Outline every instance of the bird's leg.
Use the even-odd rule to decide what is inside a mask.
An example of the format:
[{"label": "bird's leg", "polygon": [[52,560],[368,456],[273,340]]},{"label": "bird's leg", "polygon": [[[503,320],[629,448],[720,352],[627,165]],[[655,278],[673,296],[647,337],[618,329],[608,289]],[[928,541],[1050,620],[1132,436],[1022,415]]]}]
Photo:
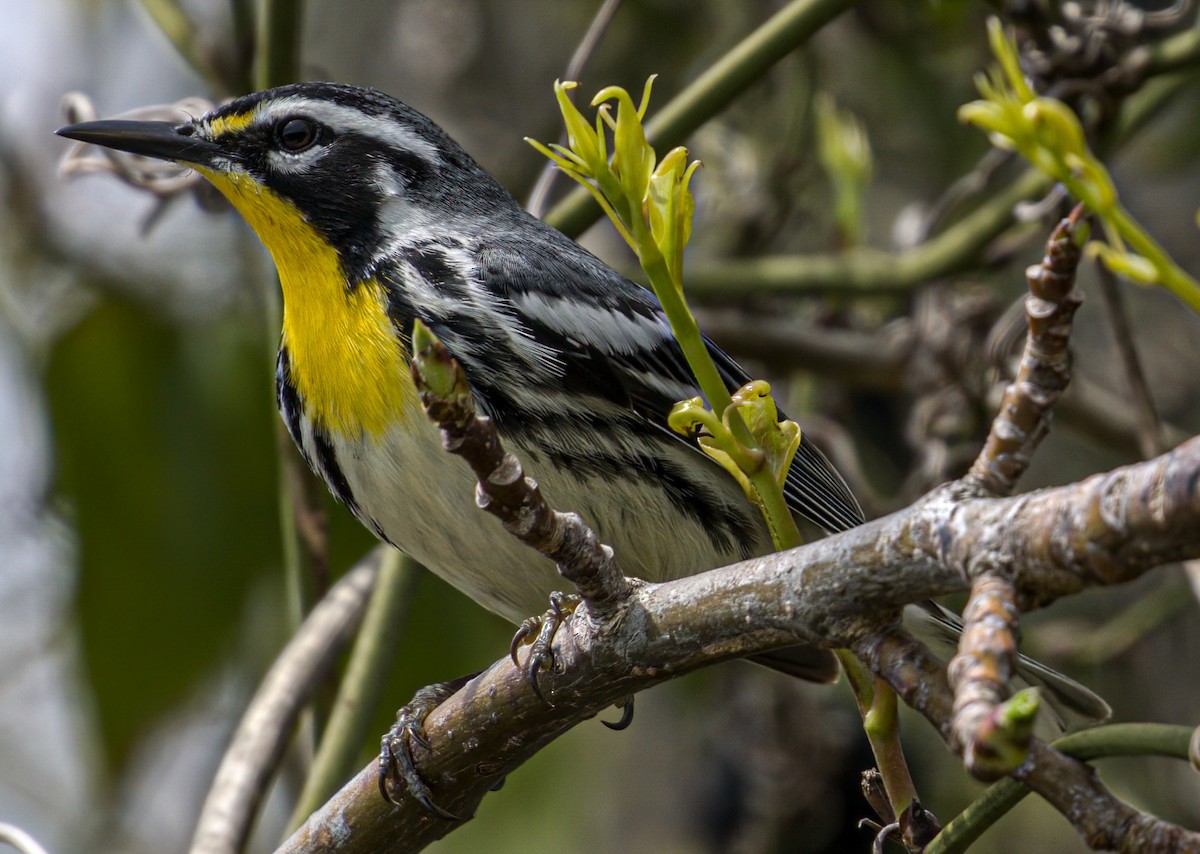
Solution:
[{"label": "bird's leg", "polygon": [[582,601],[578,595],[555,592],[549,596],[550,608],[540,617],[532,617],[524,621],[515,634],[510,645],[510,657],[516,667],[521,667],[517,654],[519,646],[531,636],[530,651],[523,669],[535,694],[546,703],[538,681],[539,671],[553,667],[554,657],[552,646],[555,635],[561,626],[571,615]]},{"label": "bird's leg", "polygon": [[478,674],[472,674],[451,681],[429,685],[417,691],[411,701],[397,711],[396,722],[382,738],[379,760],[378,780],[380,791],[385,800],[398,805],[389,789],[389,783],[395,784],[402,781],[410,794],[431,813],[446,820],[459,821],[459,817],[440,807],[434,800],[429,786],[417,770],[413,754],[413,744],[418,745],[427,751],[432,750],[424,731],[424,722],[432,711]]},{"label": "bird's leg", "polygon": [[[510,644],[510,657],[515,666],[524,670],[535,694],[546,703],[538,681],[538,675],[543,669],[554,666],[554,658],[552,646],[554,637],[561,626],[574,612],[582,600],[578,595],[556,592],[549,595],[550,607],[543,615],[528,618],[520,625]],[[622,704],[622,717],[616,722],[601,721],[605,726],[615,730],[623,730],[632,723],[634,703],[631,695]],[[523,669],[518,658],[519,648],[527,640],[531,648]]]}]

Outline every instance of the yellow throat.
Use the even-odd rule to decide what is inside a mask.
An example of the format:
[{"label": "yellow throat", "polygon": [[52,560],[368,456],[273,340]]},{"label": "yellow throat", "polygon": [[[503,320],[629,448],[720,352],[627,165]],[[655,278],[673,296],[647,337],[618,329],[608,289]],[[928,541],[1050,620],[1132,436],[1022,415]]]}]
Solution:
[{"label": "yellow throat", "polygon": [[350,289],[340,269],[337,253],[303,217],[295,207],[245,174],[218,172],[198,166],[198,170],[222,192],[255,231],[272,256],[280,276],[284,304],[282,342],[289,352],[291,377],[313,423],[329,432],[354,437],[362,435],[377,436],[404,418],[417,399],[400,339],[386,311],[386,297],[379,283],[370,279]]}]

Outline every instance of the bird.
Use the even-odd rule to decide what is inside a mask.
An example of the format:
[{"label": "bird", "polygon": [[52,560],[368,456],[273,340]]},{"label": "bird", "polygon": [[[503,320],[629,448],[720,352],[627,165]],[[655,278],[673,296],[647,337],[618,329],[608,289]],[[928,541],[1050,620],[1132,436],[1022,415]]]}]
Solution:
[{"label": "bird", "polygon": [[[190,166],[215,186],[256,232],[277,266],[283,299],[282,328],[276,368],[276,399],[284,424],[307,463],[363,525],[484,607],[515,624],[540,611],[562,581],[553,564],[513,538],[471,501],[475,479],[464,463],[443,451],[436,428],[423,415],[409,369],[413,323],[420,319],[464,368],[475,401],[554,507],[575,511],[611,546],[624,573],[652,582],[667,581],[763,554],[773,548],[765,523],[736,480],[666,422],[673,405],[701,394],[656,296],[532,215],[434,121],[384,92],[340,83],[304,82],[248,94],[184,123],[100,120],[60,128],[63,137]],[[844,480],[804,432],[783,488],[790,511],[830,534],[861,524],[863,512]],[[799,645],[760,658],[771,667],[816,682],[836,679],[839,665],[828,650]],[[750,378],[732,358],[706,338],[709,352],[730,391]]]}]

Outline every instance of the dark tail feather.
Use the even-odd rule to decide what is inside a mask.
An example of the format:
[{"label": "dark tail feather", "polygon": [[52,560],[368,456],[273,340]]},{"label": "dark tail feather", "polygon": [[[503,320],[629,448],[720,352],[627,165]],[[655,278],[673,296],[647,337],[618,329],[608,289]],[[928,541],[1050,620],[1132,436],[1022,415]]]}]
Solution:
[{"label": "dark tail feather", "polygon": [[[1016,682],[1037,686],[1041,689],[1045,705],[1053,716],[1051,732],[1052,736],[1107,720],[1111,715],[1111,709],[1105,700],[1078,682],[1022,654],[1017,664]],[[905,609],[905,625],[914,635],[928,644],[933,651],[941,656],[948,657],[956,652],[963,625],[958,616],[935,602],[929,601]]]},{"label": "dark tail feather", "polygon": [[804,645],[784,648],[748,657],[749,660],[777,671],[803,680],[820,683],[830,683],[837,680],[840,670],[836,656],[831,651],[813,646]]}]

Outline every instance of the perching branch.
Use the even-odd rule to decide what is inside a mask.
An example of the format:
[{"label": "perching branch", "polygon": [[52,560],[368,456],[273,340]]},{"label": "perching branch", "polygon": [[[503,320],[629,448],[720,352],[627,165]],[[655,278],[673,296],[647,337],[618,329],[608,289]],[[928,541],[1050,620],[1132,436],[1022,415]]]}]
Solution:
[{"label": "perching branch", "polygon": [[[570,620],[559,634],[554,650],[558,668],[541,677],[551,707],[535,697],[522,673],[505,656],[432,713],[424,725],[433,750],[421,756],[420,769],[442,805],[459,815],[469,816],[490,787],[562,732],[637,691],[713,663],[802,642],[849,646],[948,738],[952,703],[943,667],[916,643],[897,646],[887,618],[908,603],[966,590],[978,574],[979,555],[1009,555],[1018,604],[1025,609],[1092,587],[1129,581],[1157,566],[1200,555],[1200,437],[1156,459],[1094,476],[1082,482],[1014,497],[960,499],[952,485],[939,488],[903,511],[806,546],[663,584],[637,585],[599,636],[588,621]],[[416,851],[456,826],[437,818],[399,791],[401,807],[390,807],[379,796],[373,763],[308,820],[280,852]],[[1109,819],[1079,809],[1111,807],[1090,769],[1035,743],[1020,776],[1082,829]],[[1086,791],[1094,795],[1079,807],[1066,802],[1068,794]],[[328,828],[354,828],[333,840]],[[1071,784],[1065,795],[1053,789],[1063,779]]]}]

